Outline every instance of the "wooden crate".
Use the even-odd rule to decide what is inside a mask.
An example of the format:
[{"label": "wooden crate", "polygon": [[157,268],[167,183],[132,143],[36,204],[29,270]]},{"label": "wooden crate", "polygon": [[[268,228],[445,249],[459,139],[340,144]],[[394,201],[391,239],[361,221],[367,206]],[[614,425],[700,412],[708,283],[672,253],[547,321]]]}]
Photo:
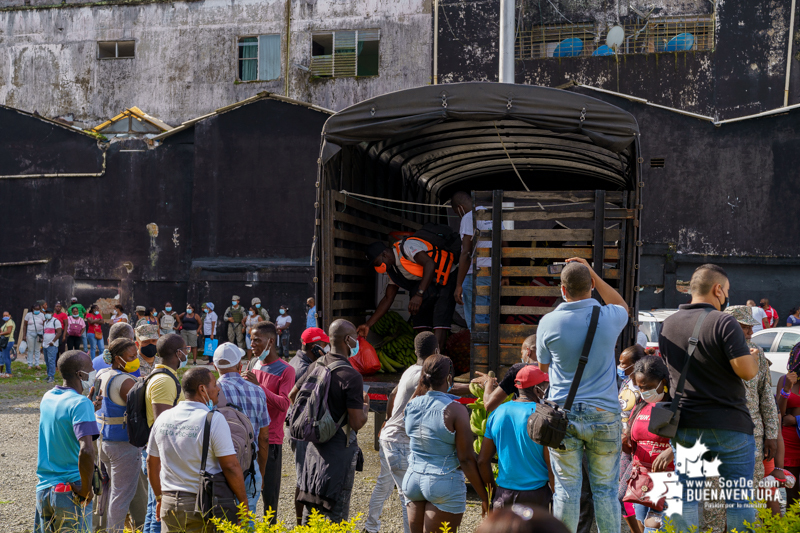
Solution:
[{"label": "wooden crate", "polygon": [[[634,191],[613,192],[599,191],[543,191],[533,192],[477,191],[473,193],[475,236],[475,241],[491,241],[491,248],[477,248],[473,256],[473,321],[476,314],[489,314],[490,324],[472,324],[473,340],[471,362],[472,371],[499,370],[520,361],[520,347],[525,338],[536,332],[538,321],[560,302],[559,274],[549,274],[547,266],[574,257],[585,258],[603,278],[620,292],[629,304],[635,319],[635,267],[638,262],[637,243],[639,212]],[[512,221],[514,227],[480,234],[477,225],[490,220],[495,228]],[[635,341],[635,329],[629,326],[622,337],[626,346]],[[491,258],[491,268],[477,269],[478,258]],[[477,305],[477,296],[490,296],[489,305]],[[478,286],[478,280],[492,279],[489,286]],[[491,276],[496,268],[500,275]],[[502,205],[513,201],[513,207]],[[508,280],[507,286],[500,282],[504,279]],[[527,304],[521,298],[532,299]]]},{"label": "wooden crate", "polygon": [[365,310],[375,308],[375,282],[374,273],[366,259],[366,247],[374,241],[391,242],[389,234],[395,231],[413,231],[422,226],[379,207],[344,195],[336,191],[325,191],[322,222],[327,230],[322,232],[322,258],[329,258],[326,268],[321,269],[323,293],[322,325],[326,330],[332,321],[343,317],[357,325],[365,321]]}]

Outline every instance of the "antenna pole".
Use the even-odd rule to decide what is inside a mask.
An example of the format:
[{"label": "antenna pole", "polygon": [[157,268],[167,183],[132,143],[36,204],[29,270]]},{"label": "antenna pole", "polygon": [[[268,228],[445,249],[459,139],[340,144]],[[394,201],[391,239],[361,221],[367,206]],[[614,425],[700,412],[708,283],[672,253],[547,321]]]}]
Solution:
[{"label": "antenna pole", "polygon": [[499,45],[500,53],[499,78],[499,83],[515,83],[514,66],[514,53],[515,27],[514,23],[515,13],[515,0],[501,0],[500,5],[500,41]]}]

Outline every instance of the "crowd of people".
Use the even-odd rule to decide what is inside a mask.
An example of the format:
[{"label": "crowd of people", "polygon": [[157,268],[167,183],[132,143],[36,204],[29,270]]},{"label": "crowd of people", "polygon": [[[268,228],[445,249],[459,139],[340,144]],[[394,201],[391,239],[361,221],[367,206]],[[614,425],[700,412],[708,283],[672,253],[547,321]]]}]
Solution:
[{"label": "crowd of people", "polygon": [[[183,338],[190,350],[191,363],[196,365],[198,355],[205,347],[218,345],[220,335],[247,351],[248,358],[252,356],[250,330],[259,322],[271,320],[259,297],[252,298],[249,310],[244,307],[239,296],[234,295],[220,322],[213,303],[205,302],[198,308],[189,302],[183,312],[175,311],[171,302],[167,301],[160,311],[153,307],[136,306],[132,317],[127,314],[123,305],[117,304],[106,318],[96,302],[87,308],[74,296],[66,309],[59,300],[50,311],[47,301],[39,300],[25,314],[21,323],[20,346],[15,346],[17,326],[9,311],[3,312],[3,321],[0,327],[0,378],[12,378],[12,351],[26,355],[28,368],[39,370],[44,362],[49,383],[54,382],[57,360],[65,351],[81,349],[92,357],[95,371],[107,367],[102,358],[106,345],[103,323],[110,327],[118,323],[127,323],[135,328],[145,324],[154,326],[153,341],[167,334],[176,333]],[[286,305],[281,305],[275,323],[279,332],[278,352],[285,357],[289,355],[292,318]],[[306,326],[316,325],[314,298],[309,298],[306,307]],[[211,354],[207,354],[207,363],[211,363]],[[155,356],[150,354],[149,365]]]},{"label": "crowd of people", "polygon": [[[468,409],[456,400],[470,389],[456,382],[453,362],[440,352],[439,338],[430,331],[415,335],[416,364],[406,369],[388,400],[386,422],[379,433],[381,473],[375,485],[364,530],[379,531],[382,506],[394,489],[399,493],[405,532],[436,532],[445,521],[456,531],[466,509],[468,480],[488,516],[480,531],[501,531],[499,524],[539,521],[551,531],[588,531],[594,521],[600,533],[619,533],[623,518],[632,532],[658,532],[669,515],[681,532],[699,524],[699,502],[684,496],[682,512],[671,514],[668,502],[641,497],[636,480],[656,473],[676,471],[677,450],[701,443],[713,454],[721,476],[755,489],[750,492],[729,492],[725,517],[728,530],[746,531],[759,500],[777,515],[798,499],[796,481],[800,464],[796,416],[800,415],[800,345],[792,351],[788,371],[773,393],[765,353],[748,340],[759,323],[750,305],[728,306],[730,283],[724,270],[714,265],[700,265],[691,279],[692,300],[664,322],[657,356],[637,344],[614,356],[618,340],[629,319],[629,308],[620,295],[580,259],[571,259],[560,274],[563,303],[541,320],[537,331],[521,344],[521,361],[510,368],[501,379],[477,372],[474,381],[484,387],[483,406],[489,414],[478,454]],[[312,325],[302,333],[302,347],[288,363],[280,354],[282,328],[266,319],[247,323],[248,350],[234,342],[221,343],[213,352],[213,368],[193,367],[177,378],[193,354],[187,338],[143,316],[133,324],[123,319],[112,325],[99,371],[88,353],[71,348],[57,360],[63,383],[45,394],[41,405],[36,516],[37,531],[122,531],[141,493],[145,532],[206,531],[219,509],[203,510],[201,502],[211,489],[230,495],[214,499],[254,511],[260,498],[273,524],[277,519],[284,442],[290,442],[297,477],[294,491],[296,523],[305,523],[313,509],[335,522],[348,519],[355,474],[364,463],[357,435],[366,423],[371,402],[360,375],[347,361],[359,351],[357,327],[345,320],[335,320],[326,332]],[[529,431],[529,418],[545,400],[561,406],[573,395],[566,435],[558,448],[539,445]],[[657,408],[677,396],[681,413],[674,436],[665,436],[651,424]],[[590,340],[582,378],[571,392],[587,336]],[[93,507],[92,497],[98,483],[106,488]],[[186,324],[186,313],[172,324]]]}]

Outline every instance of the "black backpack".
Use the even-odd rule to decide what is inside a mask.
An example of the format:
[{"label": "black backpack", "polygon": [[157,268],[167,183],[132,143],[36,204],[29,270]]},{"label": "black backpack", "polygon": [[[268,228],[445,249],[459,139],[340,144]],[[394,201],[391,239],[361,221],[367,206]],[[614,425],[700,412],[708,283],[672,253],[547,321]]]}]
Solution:
[{"label": "black backpack", "polygon": [[137,380],[128,393],[126,405],[126,418],[127,430],[130,444],[136,447],[143,447],[147,445],[150,435],[151,429],[147,422],[146,397],[146,389],[150,379],[159,374],[165,374],[170,376],[175,382],[177,389],[176,397],[173,403],[173,408],[177,403],[181,393],[181,387],[180,383],[173,373],[166,369],[158,369],[151,372],[146,378]]},{"label": "black backpack", "polygon": [[428,242],[437,248],[454,254],[455,263],[457,263],[461,253],[461,249],[462,241],[459,233],[447,225],[427,223],[413,234],[413,238],[418,238]]}]

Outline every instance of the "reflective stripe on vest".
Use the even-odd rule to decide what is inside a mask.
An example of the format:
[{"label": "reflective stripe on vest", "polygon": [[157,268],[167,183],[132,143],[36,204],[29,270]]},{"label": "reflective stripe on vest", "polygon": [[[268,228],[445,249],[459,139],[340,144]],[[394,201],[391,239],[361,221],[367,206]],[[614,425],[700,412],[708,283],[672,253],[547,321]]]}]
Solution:
[{"label": "reflective stripe on vest", "polygon": [[407,239],[394,243],[394,245],[402,267],[411,274],[422,279],[424,271],[424,267],[411,260],[406,259],[401,246],[408,240],[415,240],[424,244],[427,248],[426,254],[434,261],[435,267],[435,272],[434,283],[438,284],[443,286],[447,284],[454,262],[454,258],[453,254],[435,247],[425,240],[415,237],[408,237]]}]

